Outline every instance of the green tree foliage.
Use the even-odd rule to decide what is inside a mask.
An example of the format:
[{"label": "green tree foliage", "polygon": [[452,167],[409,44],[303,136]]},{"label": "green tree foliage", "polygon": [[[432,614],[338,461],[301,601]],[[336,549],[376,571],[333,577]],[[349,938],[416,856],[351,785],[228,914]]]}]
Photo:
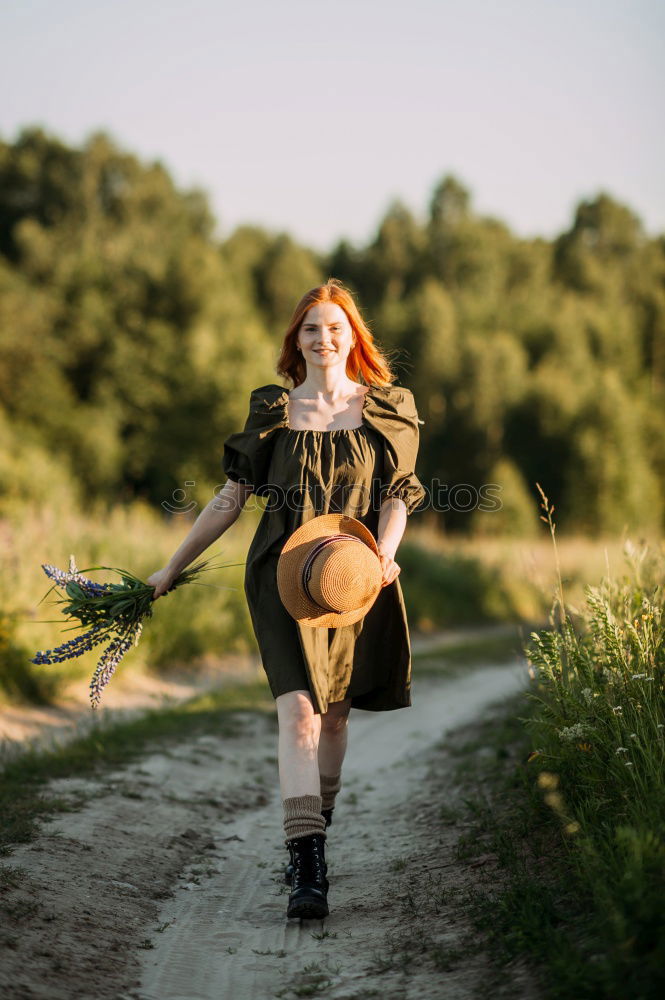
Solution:
[{"label": "green tree foliage", "polygon": [[[451,530],[481,530],[487,534],[531,532],[535,523],[526,506],[537,503],[536,482],[546,484],[563,528],[600,534],[625,528],[662,531],[665,507],[665,238],[648,238],[635,214],[603,192],[578,207],[571,229],[552,242],[518,239],[497,219],[479,217],[472,209],[470,193],[454,176],[446,175],[433,191],[426,222],[421,228],[404,210],[392,208],[364,256],[343,242],[331,254],[329,268],[362,290],[382,340],[398,350],[400,380],[414,389],[422,419],[419,470],[428,481],[435,477],[448,485],[467,483],[479,493],[483,484],[499,482],[506,500],[502,513],[447,509],[438,520]],[[400,258],[386,238],[398,229],[409,252]],[[386,248],[383,272],[376,261],[380,247]]]},{"label": "green tree foliage", "polygon": [[[264,379],[278,348],[253,291],[211,238],[213,219],[201,192],[178,192],[161,164],[145,165],[117,148],[103,133],[92,136],[81,151],[68,150],[40,130],[27,130],[14,145],[0,145],[0,217],[3,221],[4,257],[0,259],[0,336],[2,400],[11,420],[40,430],[47,449],[58,453],[91,494],[105,491],[111,500],[130,493],[143,493],[160,502],[186,481],[217,483],[223,439],[243,420],[249,388]],[[270,286],[270,267],[263,263],[260,279]]]},{"label": "green tree foliage", "polygon": [[333,274],[353,289],[370,327],[390,356],[401,382],[413,389],[422,421],[418,472],[425,483],[466,484],[479,495],[484,483],[501,486],[502,511],[451,509],[429,516],[445,530],[516,534],[535,531],[536,481],[544,485],[564,528],[599,533],[624,529],[662,530],[665,513],[665,237],[648,237],[637,215],[604,191],[578,205],[570,228],[554,240],[517,238],[502,221],[475,213],[470,191],[451,173],[436,184],[423,222],[400,201],[393,200],[366,248],[343,240],[326,255],[316,254],[285,233],[273,234],[257,226],[240,226],[221,242],[214,237],[214,220],[203,191],[178,191],[162,163],[143,163],[98,131],[76,150],[38,128],[29,128],[12,143],[0,142],[0,421],[12,442],[3,459],[3,475],[13,480],[0,497],[42,496],[42,487],[27,485],[26,454],[50,477],[57,466],[83,496],[116,500],[139,494],[158,504],[189,481],[206,490],[221,480],[222,441],[245,420],[248,390],[272,379],[285,325],[303,292]]}]

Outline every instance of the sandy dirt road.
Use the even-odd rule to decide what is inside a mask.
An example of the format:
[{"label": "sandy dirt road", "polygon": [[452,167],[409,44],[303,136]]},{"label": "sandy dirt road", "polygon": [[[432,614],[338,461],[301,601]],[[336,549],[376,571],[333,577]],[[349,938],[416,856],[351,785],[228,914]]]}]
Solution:
[{"label": "sandy dirt road", "polygon": [[[455,860],[454,847],[459,831],[441,821],[441,810],[456,804],[440,802],[448,763],[437,747],[446,735],[487,715],[490,705],[526,685],[524,662],[478,668],[449,679],[414,679],[412,707],[384,714],[352,710],[342,789],[327,840],[330,916],[323,921],[288,921],[285,916],[288,888],[283,884],[284,850],[276,756],[277,729],[274,714],[236,714],[231,729],[170,746],[100,780],[69,779],[52,782],[51,792],[71,800],[72,810],[44,823],[38,840],[18,847],[4,862],[23,871],[2,893],[2,906],[13,918],[0,939],[0,993],[7,998],[116,998],[122,1000],[249,1000],[311,996],[350,1000],[380,996],[397,1000],[446,997],[452,1000],[481,996],[489,974],[488,958],[469,942],[471,932],[454,902],[474,880],[474,869]],[[507,997],[537,996],[526,972],[516,969]]]},{"label": "sandy dirt road", "polygon": [[[98,720],[103,722],[134,717],[150,709],[181,703],[220,685],[248,682],[265,676],[259,652],[251,652],[204,658],[195,668],[185,669],[181,666],[165,675],[139,670],[120,671],[106,690],[100,707],[95,714],[90,711],[88,686],[79,679],[71,681],[65,688],[56,704],[40,706],[21,704],[0,704],[0,760],[21,752],[26,744],[47,749],[90,732]],[[498,623],[423,633],[412,632],[411,647],[415,655],[480,638],[516,637],[515,625]]]}]

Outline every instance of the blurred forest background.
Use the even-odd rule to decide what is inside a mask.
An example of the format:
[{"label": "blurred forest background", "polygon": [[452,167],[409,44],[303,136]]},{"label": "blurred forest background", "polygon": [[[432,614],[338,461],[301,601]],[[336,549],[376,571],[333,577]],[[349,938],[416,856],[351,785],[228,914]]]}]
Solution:
[{"label": "blurred forest background", "polygon": [[[649,236],[634,211],[605,192],[578,204],[568,229],[553,240],[517,238],[501,220],[477,214],[462,178],[446,174],[434,188],[424,221],[397,200],[388,207],[372,242],[361,248],[343,240],[324,256],[282,234],[243,225],[219,242],[205,192],[177,189],[163,164],[142,162],[102,132],[93,133],[81,148],[73,148],[39,128],[28,128],[12,143],[0,142],[0,516],[3,580],[0,595],[0,688],[10,695],[47,698],[57,682],[27,669],[24,650],[53,645],[58,634],[25,619],[47,617],[34,607],[49,585],[38,566],[47,561],[65,568],[70,551],[82,568],[102,561],[148,575],[165,563],[215,489],[225,481],[220,464],[224,439],[244,424],[250,389],[277,379],[274,367],[287,320],[304,291],[332,275],[349,284],[375,337],[388,351],[401,383],[413,389],[422,423],[418,473],[423,484],[500,484],[501,511],[457,510],[416,513],[400,555],[414,566],[411,599],[415,623],[427,628],[461,621],[527,617],[543,611],[543,599],[525,595],[524,566],[512,561],[513,598],[504,578],[512,541],[542,538],[537,481],[546,490],[564,537],[607,540],[632,531],[660,537],[665,519],[665,235]],[[241,583],[242,570],[229,571],[214,614],[197,595],[177,594],[183,624],[142,643],[153,666],[253,644]],[[241,560],[256,523],[250,513],[232,529],[235,561]],[[450,599],[432,606],[432,581],[456,552],[447,568]],[[413,554],[418,545],[441,556],[435,569]],[[575,562],[589,568],[586,549]]]}]

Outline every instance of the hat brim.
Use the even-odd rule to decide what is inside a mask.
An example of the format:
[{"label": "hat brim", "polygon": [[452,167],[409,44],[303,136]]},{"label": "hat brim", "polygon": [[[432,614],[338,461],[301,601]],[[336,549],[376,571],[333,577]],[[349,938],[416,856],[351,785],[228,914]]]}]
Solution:
[{"label": "hat brim", "polygon": [[295,620],[305,626],[335,628],[357,622],[370,610],[380,592],[380,586],[372,597],[360,607],[347,612],[332,612],[323,610],[309,599],[297,582],[302,579],[303,566],[313,544],[335,534],[344,533],[360,538],[379,558],[378,548],[375,538],[367,527],[355,518],[342,514],[333,513],[312,518],[291,534],[282,548],[277,565],[277,584],[280,597],[286,609]]}]

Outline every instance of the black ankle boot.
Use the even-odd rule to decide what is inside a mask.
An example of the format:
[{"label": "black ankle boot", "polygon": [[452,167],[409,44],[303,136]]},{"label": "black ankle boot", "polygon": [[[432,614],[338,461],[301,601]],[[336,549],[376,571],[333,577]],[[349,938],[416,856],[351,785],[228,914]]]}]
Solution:
[{"label": "black ankle boot", "polygon": [[286,845],[289,852],[289,862],[286,866],[284,875],[286,884],[291,886],[293,876],[294,868],[294,864],[293,853],[290,840]]},{"label": "black ankle boot", "polygon": [[[288,886],[292,884],[292,880],[294,868],[293,854],[290,846],[290,842],[288,842],[287,847],[289,851],[290,859],[285,868],[285,882]],[[321,813],[325,820],[325,827],[326,829],[332,824],[332,815],[334,807],[328,809],[322,810]]]},{"label": "black ankle boot", "polygon": [[286,918],[321,919],[329,914],[327,899],[329,884],[327,877],[327,865],[325,859],[325,837],[318,833],[292,839],[288,842],[293,862],[292,890],[289,896]]}]

